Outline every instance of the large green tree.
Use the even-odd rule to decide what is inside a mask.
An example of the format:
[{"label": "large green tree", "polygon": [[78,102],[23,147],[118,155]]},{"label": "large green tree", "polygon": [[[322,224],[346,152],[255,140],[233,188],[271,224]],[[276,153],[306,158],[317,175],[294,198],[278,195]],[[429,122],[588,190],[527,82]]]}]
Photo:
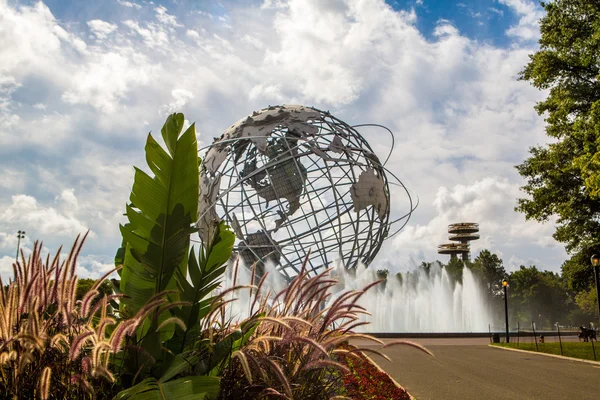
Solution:
[{"label": "large green tree", "polygon": [[569,297],[563,281],[559,275],[549,271],[540,271],[534,266],[526,267],[521,265],[519,270],[512,272],[509,277],[509,303],[511,320],[527,324],[532,321],[536,322],[538,327],[551,328],[556,321],[564,325],[570,323],[569,312],[573,303]]},{"label": "large green tree", "polygon": [[532,148],[530,157],[516,168],[527,181],[523,189],[530,196],[518,200],[517,210],[523,212],[529,220],[547,221],[552,217],[557,216],[557,226],[554,238],[565,244],[572,257],[562,268],[571,288],[580,290],[590,286],[592,273],[587,269],[590,254],[600,251],[600,144],[600,85],[598,81],[600,70],[600,1],[580,0],[557,0],[542,4],[547,13],[540,21],[541,38],[539,51],[530,56],[530,61],[521,73],[521,79],[528,81],[537,88],[548,91],[548,96],[536,105],[537,112],[546,117],[547,124],[546,131],[550,139],[550,144]]}]

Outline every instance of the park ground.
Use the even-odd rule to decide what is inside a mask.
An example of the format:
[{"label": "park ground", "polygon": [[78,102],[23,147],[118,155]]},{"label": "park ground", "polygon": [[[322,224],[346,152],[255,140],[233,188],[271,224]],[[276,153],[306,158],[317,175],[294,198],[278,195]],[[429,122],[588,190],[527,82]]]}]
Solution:
[{"label": "park ground", "polygon": [[[372,356],[373,360],[377,363],[418,400],[479,400],[483,399],[496,400],[571,399],[600,399],[600,365],[555,358],[537,354],[512,351],[490,347],[488,338],[465,338],[461,339],[407,339],[423,345],[434,354],[434,358],[414,348],[406,346],[395,346],[384,349],[384,353],[392,359],[391,363],[380,357]],[[370,346],[365,342],[360,342],[361,346]]]}]

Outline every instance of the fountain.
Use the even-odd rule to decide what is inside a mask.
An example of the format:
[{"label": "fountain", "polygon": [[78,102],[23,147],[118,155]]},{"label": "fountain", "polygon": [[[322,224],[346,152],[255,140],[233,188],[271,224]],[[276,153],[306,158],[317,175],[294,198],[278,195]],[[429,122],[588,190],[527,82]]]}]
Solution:
[{"label": "fountain", "polygon": [[[488,330],[488,324],[491,320],[483,292],[475,277],[467,267],[463,269],[463,283],[452,283],[447,271],[435,262],[428,273],[421,269],[404,274],[402,282],[394,276],[389,276],[386,282],[372,288],[359,300],[359,304],[367,309],[372,315],[362,317],[371,324],[360,327],[361,332],[484,332]],[[332,274],[340,283],[332,289],[331,302],[345,290],[360,290],[378,279],[375,270],[359,264],[355,273],[351,274],[339,266],[335,268]],[[248,289],[240,289],[232,296],[239,299],[231,305],[230,316],[236,319],[247,315],[250,302],[250,294]],[[264,285],[264,290],[275,294],[286,287],[287,283],[274,265],[267,263],[266,270],[269,274]],[[233,275],[237,284],[248,284],[252,278],[248,268],[240,266],[234,273],[234,266],[230,264],[224,286],[229,287],[233,285]]]},{"label": "fountain", "polygon": [[[429,271],[419,270],[403,274],[402,282],[394,276],[389,276],[385,283],[368,291],[358,302],[373,315],[364,318],[371,323],[362,329],[367,332],[483,332],[488,330],[488,324],[491,320],[485,298],[478,282],[468,268],[463,269],[463,282],[454,284],[444,268],[436,262]],[[340,281],[339,289],[359,289],[378,279],[375,271],[369,268],[360,267],[350,280],[347,273],[337,274]]]}]

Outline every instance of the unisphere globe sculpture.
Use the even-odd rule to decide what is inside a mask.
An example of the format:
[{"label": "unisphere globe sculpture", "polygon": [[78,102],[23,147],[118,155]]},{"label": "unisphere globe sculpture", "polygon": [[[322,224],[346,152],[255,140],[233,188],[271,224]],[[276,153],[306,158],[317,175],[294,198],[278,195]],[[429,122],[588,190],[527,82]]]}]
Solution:
[{"label": "unisphere globe sculpture", "polygon": [[[209,240],[216,221],[225,220],[233,229],[237,237],[234,250],[247,265],[271,262],[288,280],[297,274],[311,249],[306,268],[316,273],[330,266],[333,261],[340,258],[346,268],[355,268],[358,262],[369,264],[378,252],[390,229],[390,191],[385,169],[365,139],[352,127],[328,113],[310,107],[290,105],[269,107],[240,120],[224,132],[207,150],[201,168],[198,228],[202,240]],[[409,212],[400,219],[408,218]]]}]

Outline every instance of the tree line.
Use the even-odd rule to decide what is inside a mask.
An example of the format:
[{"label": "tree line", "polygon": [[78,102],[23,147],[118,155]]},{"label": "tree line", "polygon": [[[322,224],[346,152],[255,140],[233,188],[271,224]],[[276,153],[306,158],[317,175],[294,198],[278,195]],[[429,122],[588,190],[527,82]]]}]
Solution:
[{"label": "tree line", "polygon": [[[509,321],[511,329],[515,329],[518,323],[522,329],[530,329],[531,322],[535,322],[539,329],[551,329],[557,321],[561,326],[579,326],[597,322],[595,295],[594,291],[573,289],[570,277],[550,271],[538,269],[535,265],[526,266],[522,265],[514,271],[507,272],[501,258],[488,250],[482,250],[473,261],[464,262],[457,258],[451,258],[446,264],[439,261],[421,263],[417,269],[429,274],[433,265],[438,264],[445,270],[453,284],[462,283],[464,268],[468,268],[479,282],[485,301],[490,307],[492,326],[504,324],[504,299],[502,281],[507,280],[509,285],[507,291],[508,295]],[[405,283],[409,280],[415,280],[415,272],[396,273],[395,278],[401,283]],[[390,279],[388,270],[378,270],[377,278],[386,280]]]}]

